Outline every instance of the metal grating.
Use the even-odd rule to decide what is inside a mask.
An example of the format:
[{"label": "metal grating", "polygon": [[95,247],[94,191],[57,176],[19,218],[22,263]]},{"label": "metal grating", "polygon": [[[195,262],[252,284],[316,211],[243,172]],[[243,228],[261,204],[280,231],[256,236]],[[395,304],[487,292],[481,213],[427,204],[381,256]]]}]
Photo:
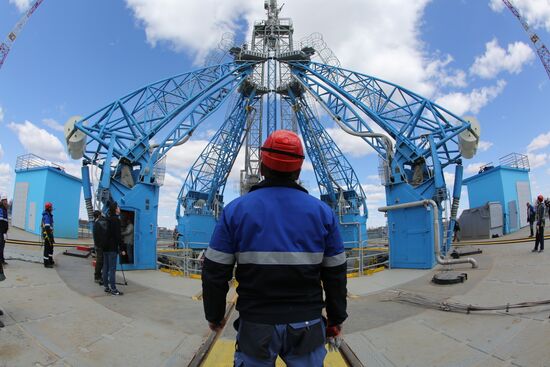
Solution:
[{"label": "metal grating", "polygon": [[50,161],[44,159],[34,154],[30,153],[24,155],[18,156],[16,162],[15,170],[18,171],[28,170],[34,168],[47,167],[51,167],[56,168],[60,170],[65,171],[64,167],[61,166]]},{"label": "metal grating", "polygon": [[520,169],[530,170],[529,160],[527,155],[525,155],[517,153],[512,153],[507,155],[500,158],[500,165],[504,167],[508,167]]}]

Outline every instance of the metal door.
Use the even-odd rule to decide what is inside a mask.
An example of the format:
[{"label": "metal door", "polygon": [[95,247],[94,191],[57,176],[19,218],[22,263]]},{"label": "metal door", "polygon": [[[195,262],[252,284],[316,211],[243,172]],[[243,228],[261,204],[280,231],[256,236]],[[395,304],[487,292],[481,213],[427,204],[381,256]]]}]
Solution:
[{"label": "metal door", "polygon": [[531,202],[531,197],[530,190],[529,181],[520,181],[516,183],[518,203],[519,203],[519,208],[520,227],[527,226],[528,222],[527,214],[526,203]]},{"label": "metal door", "polygon": [[28,230],[34,232],[36,227],[36,204],[35,202],[31,202],[29,207],[28,220],[27,224],[28,226]]},{"label": "metal door", "polygon": [[514,201],[516,200],[508,202],[509,219],[508,224],[508,233],[515,232],[518,228],[518,213],[516,201]]},{"label": "metal door", "polygon": [[15,186],[15,190],[14,195],[12,213],[12,225],[21,229],[25,229],[27,199],[29,184],[28,182],[17,182]]}]

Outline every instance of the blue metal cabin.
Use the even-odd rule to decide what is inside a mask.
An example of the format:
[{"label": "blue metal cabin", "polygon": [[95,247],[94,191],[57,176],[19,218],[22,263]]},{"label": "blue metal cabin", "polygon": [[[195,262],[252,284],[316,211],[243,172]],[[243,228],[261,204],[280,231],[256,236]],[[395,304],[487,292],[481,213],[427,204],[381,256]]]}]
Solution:
[{"label": "blue metal cabin", "polygon": [[32,154],[17,157],[15,185],[13,199],[12,225],[34,234],[40,235],[42,213],[46,202],[52,202],[54,209],[54,233],[55,237],[78,239],[78,228],[81,180],[66,173],[62,167],[44,160]]},{"label": "blue metal cabin", "polygon": [[495,167],[489,164],[481,167],[479,173],[464,180],[462,184],[467,185],[470,208],[475,208],[483,206],[490,202],[496,201],[501,203],[504,215],[503,221],[504,225],[504,234],[512,233],[527,225],[527,221],[526,202],[532,202],[529,175],[530,170],[527,156],[515,153],[500,158],[500,165]]}]

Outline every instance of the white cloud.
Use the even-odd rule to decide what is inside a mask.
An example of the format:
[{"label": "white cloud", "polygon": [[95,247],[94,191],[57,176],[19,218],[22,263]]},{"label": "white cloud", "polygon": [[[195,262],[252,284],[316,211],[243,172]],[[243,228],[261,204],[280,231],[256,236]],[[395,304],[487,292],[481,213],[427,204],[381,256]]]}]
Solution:
[{"label": "white cloud", "polygon": [[307,171],[312,171],[313,173],[314,169],[313,166],[310,160],[304,160],[302,167],[302,172]]},{"label": "white cloud", "polygon": [[385,188],[383,185],[367,184],[362,184],[363,189],[367,197],[367,202],[369,207],[375,203],[380,204],[385,203],[386,196],[385,192]]},{"label": "white cloud", "polygon": [[207,145],[209,141],[203,140],[195,140],[191,139],[180,146],[176,146],[169,151],[167,155],[167,168],[178,176],[182,176],[193,164]]},{"label": "white cloud", "polygon": [[71,161],[66,161],[58,163],[65,169],[65,172],[78,178],[81,178],[82,170],[81,172],[82,166],[82,165],[79,161],[69,160]]},{"label": "white cloud", "polygon": [[362,157],[375,152],[362,138],[351,135],[339,128],[327,128],[326,131],[334,141],[335,143],[345,155],[349,154],[350,156],[355,157]]},{"label": "white cloud", "polygon": [[68,157],[60,140],[52,134],[28,121],[19,124],[12,122],[7,126],[16,133],[20,142],[27,152],[35,154],[43,158],[58,161],[67,161]]},{"label": "white cloud", "polygon": [[542,153],[538,154],[534,153],[527,153],[528,158],[529,160],[529,164],[531,169],[535,169],[543,166],[546,165],[550,157],[550,155],[546,153]]},{"label": "white cloud", "polygon": [[469,174],[477,174],[479,171],[480,167],[481,167],[487,164],[488,163],[472,163],[470,164],[469,164],[465,167],[464,171]]},{"label": "white cloud", "polygon": [[4,151],[1,144],[0,145],[0,160],[2,159],[4,155]]},{"label": "white cloud", "polygon": [[430,76],[441,86],[459,87],[463,87],[467,86],[466,78],[466,74],[464,71],[456,69],[450,69],[449,64],[454,61],[451,55],[447,55],[445,59],[437,59],[430,62],[427,66],[427,71]]},{"label": "white cloud", "polygon": [[[432,0],[403,1],[399,0],[373,0],[369,1],[343,0],[338,2],[338,16],[334,11],[334,7],[321,5],[317,0],[286,1],[281,17],[292,17],[295,27],[294,41],[298,41],[315,32],[322,32],[325,41],[339,59],[347,68],[395,82],[428,97],[435,95],[438,83],[451,86],[465,86],[464,72],[456,70],[447,70],[452,57],[447,55],[429,54],[420,34],[425,8]],[[230,1],[208,0],[126,0],[126,4],[145,31],[148,42],[154,46],[164,41],[177,51],[186,50],[195,56],[196,63],[200,63],[208,52],[216,47],[224,32],[232,31],[241,36],[244,31],[248,40],[253,23],[266,17],[260,0],[234,0]],[[316,9],[313,17],[310,9]],[[247,30],[242,26],[247,23]]]},{"label": "white cloud", "polygon": [[261,4],[256,1],[246,0],[221,1],[215,0],[195,0],[191,1],[169,0],[126,0],[126,4],[132,11],[135,17],[145,29],[147,40],[153,47],[163,41],[167,42],[176,50],[191,49],[196,55],[196,61],[200,63],[211,49],[215,48],[220,40],[223,33],[237,31],[239,20],[250,15],[254,10],[254,5],[262,11]]},{"label": "white cloud", "polygon": [[10,3],[15,5],[18,9],[21,13],[22,12],[28,9],[31,3],[31,0],[9,0]]},{"label": "white cloud", "polygon": [[[519,11],[523,18],[524,17],[531,27],[537,28],[539,27],[543,27],[548,31],[550,31],[550,0],[514,0],[514,5]],[[493,11],[500,12],[506,9],[506,7],[501,0],[490,0],[490,4],[489,4]],[[518,22],[518,27],[522,27],[519,24]],[[510,12],[509,16],[513,16]]]},{"label": "white cloud", "polygon": [[480,152],[484,152],[490,149],[494,144],[494,143],[488,141],[484,141],[480,140],[479,143],[478,148]]},{"label": "white cloud", "polygon": [[449,186],[450,186],[451,190],[452,188],[453,183],[454,185],[455,175],[456,174],[448,172],[444,172],[444,177],[446,185]]},{"label": "white cloud", "polygon": [[13,190],[12,177],[12,170],[9,164],[5,163],[0,163],[0,193],[3,193],[8,195],[9,198],[12,188]]},{"label": "white cloud", "polygon": [[503,49],[498,43],[496,38],[486,44],[486,50],[484,54],[476,58],[470,69],[470,73],[486,79],[490,79],[496,77],[500,72],[505,71],[514,74],[518,74],[522,69],[524,64],[533,60],[535,55],[527,43],[519,42],[512,43],[507,46],[507,50]]},{"label": "white cloud", "polygon": [[498,80],[496,85],[472,90],[470,93],[454,92],[438,98],[436,103],[446,108],[459,116],[468,112],[476,114],[485,106],[499,95],[504,89],[506,85],[506,81],[502,80]]},{"label": "white cloud", "polygon": [[2,123],[4,119],[4,112],[2,107],[0,105],[0,123]]},{"label": "white cloud", "polygon": [[550,145],[550,132],[541,134],[534,138],[528,146],[527,149],[528,152],[532,152],[546,147]]},{"label": "white cloud", "polygon": [[52,129],[58,131],[64,131],[64,129],[63,125],[62,125],[55,120],[50,118],[47,118],[42,120],[43,124]]}]

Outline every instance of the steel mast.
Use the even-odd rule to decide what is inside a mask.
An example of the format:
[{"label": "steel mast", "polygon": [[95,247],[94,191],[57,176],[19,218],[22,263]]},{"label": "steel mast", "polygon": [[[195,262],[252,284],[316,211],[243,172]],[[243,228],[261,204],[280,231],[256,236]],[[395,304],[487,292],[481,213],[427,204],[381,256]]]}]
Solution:
[{"label": "steel mast", "polygon": [[503,0],[504,3],[518,20],[519,20],[525,30],[528,34],[530,39],[533,44],[540,59],[549,77],[550,77],[550,52],[540,39],[540,38],[530,27],[526,21],[519,12],[517,8],[508,0]]},{"label": "steel mast", "polygon": [[28,21],[31,16],[44,0],[35,0],[29,8],[16,24],[15,26],[5,39],[5,41],[0,44],[0,69],[1,69],[10,51],[12,46],[19,34],[22,29]]}]

